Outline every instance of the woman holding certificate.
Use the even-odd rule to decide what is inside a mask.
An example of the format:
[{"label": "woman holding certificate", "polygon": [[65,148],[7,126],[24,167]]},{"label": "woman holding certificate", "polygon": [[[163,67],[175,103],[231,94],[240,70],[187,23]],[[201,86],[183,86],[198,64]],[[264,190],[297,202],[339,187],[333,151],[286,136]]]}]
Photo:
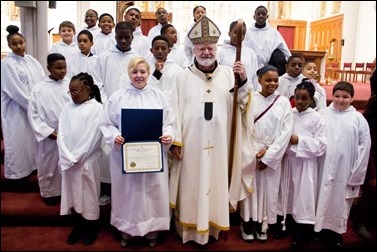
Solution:
[{"label": "woman holding certificate", "polygon": [[[105,107],[105,113],[104,120],[100,126],[106,142],[112,147],[110,166],[112,194],[111,224],[122,232],[121,246],[126,247],[132,237],[141,236],[146,238],[150,247],[156,246],[158,231],[169,230],[170,222],[168,180],[167,152],[175,135],[175,120],[174,113],[164,94],[159,90],[147,84],[150,74],[150,66],[143,57],[135,57],[130,62],[128,66],[129,81],[125,80],[126,85],[111,95]],[[150,120],[146,124],[145,120]]]}]

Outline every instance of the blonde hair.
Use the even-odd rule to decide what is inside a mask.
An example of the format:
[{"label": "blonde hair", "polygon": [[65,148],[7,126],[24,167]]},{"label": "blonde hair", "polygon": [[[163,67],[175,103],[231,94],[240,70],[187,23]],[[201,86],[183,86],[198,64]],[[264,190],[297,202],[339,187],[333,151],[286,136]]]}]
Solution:
[{"label": "blonde hair", "polygon": [[148,62],[142,57],[137,56],[137,57],[132,58],[128,65],[128,74],[130,74],[135,67],[140,64],[144,63],[146,66],[148,74],[150,74],[150,66]]}]

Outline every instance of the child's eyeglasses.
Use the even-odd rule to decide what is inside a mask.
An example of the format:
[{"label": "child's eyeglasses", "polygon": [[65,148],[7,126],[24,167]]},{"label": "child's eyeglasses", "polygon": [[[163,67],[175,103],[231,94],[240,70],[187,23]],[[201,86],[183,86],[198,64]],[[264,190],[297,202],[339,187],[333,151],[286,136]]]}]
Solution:
[{"label": "child's eyeglasses", "polygon": [[72,96],[75,96],[79,94],[79,92],[80,92],[84,89],[86,88],[84,87],[79,90],[75,91],[68,91],[67,93]]}]

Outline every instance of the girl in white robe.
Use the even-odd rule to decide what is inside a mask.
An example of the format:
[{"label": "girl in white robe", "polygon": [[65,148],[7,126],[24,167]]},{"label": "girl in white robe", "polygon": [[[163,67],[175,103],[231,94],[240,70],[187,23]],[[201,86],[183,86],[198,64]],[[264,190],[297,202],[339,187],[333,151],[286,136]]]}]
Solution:
[{"label": "girl in white robe", "polygon": [[[193,53],[194,46],[190,39],[189,39],[187,35],[184,38],[184,50],[190,66],[194,61],[194,51]],[[193,8],[193,12],[194,22],[189,28],[187,31],[187,33],[190,31],[200,17],[207,14],[206,9],[204,6],[198,5]]]},{"label": "girl in white robe", "polygon": [[66,76],[66,61],[63,55],[56,53],[48,54],[47,61],[47,68],[50,74],[44,81],[37,83],[33,88],[30,97],[28,109],[28,117],[38,143],[36,157],[38,183],[41,195],[47,205],[54,205],[60,201],[61,189],[61,175],[58,166],[59,157],[58,152],[57,140],[59,118],[62,108],[66,102],[70,101],[70,97],[67,93],[69,87],[69,81]]},{"label": "girl in white robe", "polygon": [[281,168],[281,161],[288,145],[291,134],[292,136],[293,121],[292,110],[290,105],[288,99],[276,92],[278,84],[278,70],[270,64],[258,70],[258,80],[262,87],[261,92],[254,92],[252,98],[250,114],[250,121],[254,121],[254,129],[252,135],[252,147],[257,159],[258,159],[252,186],[253,192],[250,196],[241,202],[241,207],[240,214],[243,219],[241,229],[242,238],[247,241],[253,240],[255,234],[258,240],[266,241],[268,225],[277,223],[277,207]]},{"label": "girl in white robe", "polygon": [[[150,69],[149,65],[145,59],[140,57],[135,57],[130,62],[128,66],[128,71],[130,82],[123,88],[113,93],[106,104],[104,120],[101,124],[101,129],[106,141],[112,148],[111,169],[112,191],[111,199],[112,203],[111,216],[111,224],[122,232],[121,246],[126,247],[130,239],[135,236],[142,236],[147,238],[149,247],[156,246],[158,231],[169,230],[170,224],[169,198],[168,179],[167,152],[175,135],[175,120],[174,113],[168,101],[160,90],[149,86],[147,83],[150,73]],[[131,109],[162,109],[163,113],[163,117],[161,142],[163,146],[163,168],[163,172],[143,173],[123,174],[121,145],[126,141],[121,134],[121,111],[126,108]]]},{"label": "girl in white robe", "polygon": [[18,32],[19,27],[11,25],[6,28],[9,33],[7,37],[8,44],[12,52],[7,55],[1,62],[1,116],[4,145],[4,176],[8,179],[20,179],[25,177],[32,173],[36,168],[35,157],[37,143],[32,129],[29,122],[27,114],[28,105],[30,97],[30,93],[34,85],[44,79],[45,74],[41,65],[35,58],[25,53],[26,49],[26,43],[23,35]]},{"label": "girl in white robe", "polygon": [[72,210],[77,213],[74,228],[70,233],[67,240],[67,244],[75,244],[83,237],[83,245],[89,245],[95,242],[98,231],[98,222],[100,211],[99,205],[100,183],[100,146],[102,134],[99,128],[99,124],[103,116],[103,108],[98,87],[94,83],[93,79],[88,73],[81,73],[73,77],[69,85],[69,93],[72,97],[72,101],[66,103],[61,112],[59,123],[59,132],[57,140],[59,153],[59,164],[62,174],[62,190],[60,212],[61,215],[65,215],[72,214]]},{"label": "girl in white robe", "polygon": [[353,100],[354,93],[354,89],[351,83],[347,82],[338,82],[333,88],[333,102],[324,110],[323,114],[326,125],[327,144],[327,148],[326,152],[319,161],[319,175],[318,200],[316,212],[315,232],[319,232],[322,230],[330,230],[330,236],[332,243],[335,247],[342,247],[343,243],[342,234],[347,231],[347,223],[351,207],[355,198],[359,196],[360,187],[363,183],[366,175],[371,143],[369,126],[363,115],[350,105]]},{"label": "girl in white robe", "polygon": [[287,213],[292,216],[294,221],[292,228],[293,228],[292,246],[299,246],[312,231],[314,226],[317,195],[318,175],[318,167],[317,158],[325,153],[326,149],[326,130],[324,121],[321,115],[309,106],[314,98],[315,90],[314,86],[310,80],[306,80],[297,85],[295,92],[295,102],[296,106],[293,110],[293,120],[298,123],[293,124],[293,130],[288,147],[282,161],[282,171],[280,188],[278,206],[279,215],[284,216],[284,225]]}]

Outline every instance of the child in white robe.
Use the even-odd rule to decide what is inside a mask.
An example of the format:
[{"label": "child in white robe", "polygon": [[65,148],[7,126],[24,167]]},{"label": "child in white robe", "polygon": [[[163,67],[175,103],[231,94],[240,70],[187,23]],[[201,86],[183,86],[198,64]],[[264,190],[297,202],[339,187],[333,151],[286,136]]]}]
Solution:
[{"label": "child in white robe", "polygon": [[315,92],[314,86],[310,80],[305,80],[296,86],[295,95],[295,108],[293,108],[293,119],[296,123],[293,126],[293,130],[288,147],[282,161],[282,170],[278,206],[279,215],[284,216],[283,229],[285,229],[286,224],[286,214],[293,217],[292,229],[293,233],[292,242],[292,247],[298,247],[306,240],[313,231],[315,220],[315,215],[317,195],[318,177],[318,166],[317,157],[322,156],[326,150],[326,129],[323,117],[310,106],[314,98]]},{"label": "child in white robe", "polygon": [[[233,67],[234,63],[236,59],[236,52],[237,30],[237,21],[233,21],[230,25],[228,34],[231,40],[224,40],[224,43],[220,50],[219,55],[219,63],[223,65],[227,65],[228,66]],[[242,46],[241,51],[241,60],[245,65],[248,79],[252,82],[253,91],[260,91],[261,87],[258,81],[256,73],[258,69],[258,62],[257,57],[255,53],[250,47]],[[246,31],[246,25],[243,21],[242,41],[244,39]]]},{"label": "child in white robe", "polygon": [[52,53],[47,56],[47,68],[50,74],[45,80],[36,84],[33,88],[31,92],[28,109],[28,117],[38,144],[37,146],[36,161],[38,173],[37,174],[40,193],[44,201],[48,205],[54,205],[60,202],[61,188],[61,174],[58,165],[59,156],[57,142],[58,126],[60,113],[64,104],[71,99],[67,92],[69,84],[69,80],[66,76],[66,61],[63,55],[56,53]]},{"label": "child in white robe", "polygon": [[302,79],[306,77],[302,74],[302,70],[304,65],[304,59],[299,55],[293,55],[288,58],[288,60],[286,68],[286,73],[279,77],[279,85],[277,89],[280,95],[284,96],[289,99],[290,103],[291,101],[291,106],[294,107],[294,91],[296,87],[302,80]]},{"label": "child in white robe", "polygon": [[102,135],[99,125],[103,117],[103,107],[101,103],[100,91],[94,83],[93,79],[88,73],[80,73],[77,75],[73,76],[70,83],[68,92],[73,100],[66,103],[61,112],[59,123],[59,132],[57,140],[59,153],[59,164],[62,174],[62,190],[60,212],[61,215],[65,215],[74,214],[75,222],[74,227],[68,236],[67,244],[76,244],[82,237],[84,245],[90,245],[94,243],[97,237],[99,226],[100,207],[98,202],[100,191],[100,146]]},{"label": "child in white robe", "polygon": [[369,126],[364,116],[351,105],[354,95],[354,88],[352,84],[348,82],[341,81],[334,85],[332,93],[333,97],[332,103],[324,110],[323,114],[326,125],[327,145],[326,152],[319,161],[319,177],[318,198],[314,231],[324,233],[327,238],[331,240],[331,245],[338,248],[343,246],[343,241],[342,234],[347,231],[347,224],[351,207],[355,198],[359,196],[359,190],[365,179],[370,151],[371,142]]},{"label": "child in white robe", "polygon": [[160,35],[155,37],[152,41],[152,47],[150,50],[152,54],[146,58],[150,66],[152,75],[150,77],[151,83],[157,87],[165,94],[168,100],[172,105],[172,94],[175,87],[178,76],[183,69],[168,57],[170,51],[168,39],[166,36]]},{"label": "child in white robe", "polygon": [[[190,66],[194,61],[194,51],[193,53],[194,46],[190,39],[189,40],[188,36],[185,36],[184,39],[184,50]],[[193,14],[194,20],[193,24],[189,27],[187,31],[190,31],[200,17],[207,14],[206,9],[204,6],[198,5],[193,8]]]},{"label": "child in white robe", "polygon": [[173,61],[182,68],[188,67],[189,66],[189,62],[187,58],[183,49],[178,46],[177,47],[178,38],[177,31],[175,27],[170,24],[166,24],[162,26],[161,31],[161,35],[163,35],[167,37],[169,41],[169,46],[171,50],[169,54],[168,55],[168,59]]},{"label": "child in white robe", "polygon": [[100,55],[111,48],[116,44],[115,35],[113,31],[114,25],[115,27],[114,19],[111,14],[105,13],[100,16],[99,20],[99,24],[98,24],[101,30],[94,39],[94,44],[92,48],[92,53],[99,56]]},{"label": "child in white robe", "polygon": [[315,93],[312,105],[310,106],[313,108],[317,111],[321,113],[327,106],[327,102],[326,93],[325,89],[321,86],[319,84],[316,80],[318,74],[317,70],[317,66],[314,62],[310,61],[306,61],[303,68],[302,73],[305,77],[310,79],[312,82],[315,88]]},{"label": "child in white robe", "polygon": [[254,121],[252,137],[253,150],[258,160],[252,185],[253,189],[253,193],[243,201],[241,201],[240,214],[242,218],[241,229],[242,238],[246,241],[251,241],[255,238],[262,241],[268,240],[267,233],[269,225],[277,223],[277,207],[281,168],[281,161],[288,145],[291,134],[292,136],[293,122],[292,110],[287,98],[276,92],[279,78],[277,68],[268,65],[258,70],[257,74],[259,82],[262,88],[260,92],[254,92],[252,98],[250,114],[250,121]]},{"label": "child in white robe", "polygon": [[24,36],[19,31],[19,27],[10,24],[7,28],[8,33],[7,37],[8,47],[12,50],[1,62],[1,118],[4,146],[4,177],[7,179],[21,179],[31,174],[36,168],[35,158],[36,146],[37,143],[28,119],[27,112],[30,95],[31,90],[35,84],[43,80],[45,76],[42,66],[35,58],[30,55],[26,54],[26,44]]},{"label": "child in white robe", "polygon": [[50,53],[59,53],[63,55],[66,59],[67,60],[75,53],[79,51],[78,47],[76,42],[74,42],[74,37],[76,33],[74,24],[70,21],[63,21],[59,26],[59,35],[61,36],[62,40],[51,45]]},{"label": "child in white robe", "polygon": [[151,45],[149,43],[148,37],[142,34],[141,25],[140,27],[141,21],[141,15],[142,15],[139,9],[138,9],[134,6],[130,6],[125,10],[124,18],[123,16],[124,21],[128,22],[132,25],[134,29],[133,34],[133,38],[132,42],[131,47],[136,53],[144,57],[148,56],[150,53],[150,49]]},{"label": "child in white robe", "polygon": [[[68,69],[68,75],[71,77],[81,72],[85,72],[89,74],[93,77],[94,83],[99,88],[101,95],[101,99],[104,104],[107,100],[107,96],[104,90],[103,84],[101,80],[97,71],[99,62],[99,57],[91,53],[91,48],[93,45],[93,36],[91,32],[87,30],[82,30],[78,35],[78,42],[81,52],[76,53],[67,61]],[[99,205],[107,205],[110,201],[111,190],[110,189],[111,180],[110,176],[109,161],[110,149],[108,145],[102,140],[101,147],[102,151],[101,156],[101,195],[99,201]]]},{"label": "child in white robe", "polygon": [[[121,246],[126,247],[132,237],[139,236],[145,237],[148,241],[148,245],[152,247],[156,245],[159,231],[169,230],[170,224],[168,177],[169,170],[167,164],[167,152],[175,135],[175,121],[174,112],[164,94],[158,89],[151,87],[147,83],[150,73],[150,69],[149,65],[145,59],[140,57],[135,57],[130,62],[128,66],[129,81],[125,87],[113,93],[106,104],[104,121],[101,124],[101,129],[104,135],[106,141],[112,148],[111,170],[112,186],[112,195],[111,224],[122,232]],[[121,134],[121,110],[126,108],[131,109],[162,109],[163,113],[162,134],[160,140],[162,144],[163,166],[163,171],[159,172],[133,173],[129,173],[123,174],[121,149],[126,139]]]},{"label": "child in white robe", "polygon": [[118,22],[115,28],[115,36],[117,44],[99,56],[99,62],[97,72],[99,76],[103,82],[105,92],[107,97],[109,97],[116,91],[124,86],[124,80],[128,79],[124,70],[124,67],[128,65],[129,61],[134,57],[139,55],[131,48],[132,40],[133,42],[132,32],[133,28],[129,23],[125,22]]}]

